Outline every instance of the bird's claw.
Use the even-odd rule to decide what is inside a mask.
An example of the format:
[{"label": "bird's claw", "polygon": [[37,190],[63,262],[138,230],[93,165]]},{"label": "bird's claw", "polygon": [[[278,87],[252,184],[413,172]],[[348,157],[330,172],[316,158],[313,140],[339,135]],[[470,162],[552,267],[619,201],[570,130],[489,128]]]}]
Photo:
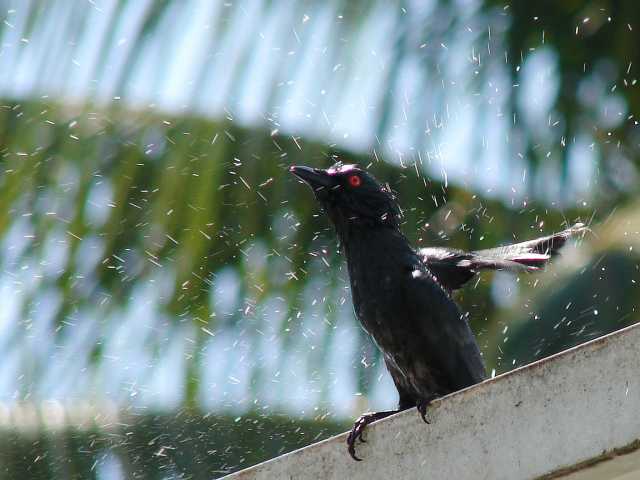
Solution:
[{"label": "bird's claw", "polygon": [[370,414],[364,414],[355,422],[353,427],[347,438],[348,451],[350,455],[354,460],[359,461],[363,460],[355,456],[355,444],[358,439],[363,443],[367,443],[363,436],[363,433],[365,429],[367,424],[372,422],[374,420],[369,420]]},{"label": "bird's claw", "polygon": [[359,417],[354,424],[352,429],[347,438],[348,452],[353,459],[357,461],[363,460],[355,455],[355,442],[359,439],[361,443],[366,443],[363,434],[367,425],[397,412],[395,411],[382,411],[384,412],[366,413]]},{"label": "bird's claw", "polygon": [[417,409],[420,414],[422,419],[426,424],[430,424],[430,422],[427,418],[426,416],[427,410],[428,407],[431,402],[431,400],[426,400],[428,401],[420,401],[417,405]]}]

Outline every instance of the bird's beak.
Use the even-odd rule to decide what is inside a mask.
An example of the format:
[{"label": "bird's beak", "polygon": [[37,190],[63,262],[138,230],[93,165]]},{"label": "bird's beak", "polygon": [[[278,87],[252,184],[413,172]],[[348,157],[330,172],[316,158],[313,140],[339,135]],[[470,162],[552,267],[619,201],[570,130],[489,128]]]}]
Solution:
[{"label": "bird's beak", "polygon": [[314,191],[323,188],[330,188],[334,186],[334,182],[333,179],[325,170],[313,168],[305,166],[290,166],[289,171],[309,185]]}]

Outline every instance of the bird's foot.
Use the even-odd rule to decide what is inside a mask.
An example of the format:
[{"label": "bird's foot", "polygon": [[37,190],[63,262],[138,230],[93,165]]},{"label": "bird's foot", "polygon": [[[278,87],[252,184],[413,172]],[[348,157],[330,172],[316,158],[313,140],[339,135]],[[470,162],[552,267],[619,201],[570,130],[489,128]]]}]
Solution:
[{"label": "bird's foot", "polygon": [[366,443],[363,433],[367,425],[381,419],[389,416],[398,412],[397,410],[390,411],[372,412],[361,415],[355,423],[347,438],[348,451],[352,458],[357,461],[361,461],[362,460],[355,455],[355,444],[358,439],[363,443]]},{"label": "bird's foot", "polygon": [[417,403],[417,409],[420,414],[422,419],[425,423],[430,424],[430,423],[426,416],[428,406],[432,403],[432,399],[427,399],[429,400],[422,400]]}]

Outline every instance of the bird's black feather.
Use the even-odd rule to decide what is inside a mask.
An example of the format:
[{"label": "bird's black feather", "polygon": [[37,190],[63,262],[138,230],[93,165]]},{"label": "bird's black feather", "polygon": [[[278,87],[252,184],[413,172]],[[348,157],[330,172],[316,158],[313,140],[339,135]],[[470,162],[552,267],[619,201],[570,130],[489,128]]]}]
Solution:
[{"label": "bird's black feather", "polygon": [[495,248],[469,252],[443,247],[430,247],[417,250],[420,258],[436,277],[443,286],[449,290],[455,290],[460,288],[482,270],[505,270],[515,272],[535,271],[545,266],[549,260],[556,256],[569,238],[584,233],[588,228],[582,224],[578,223],[571,227],[555,234],[528,241]]},{"label": "bird's black feather", "polygon": [[[486,375],[479,348],[466,319],[450,296],[450,291],[461,286],[482,269],[524,269],[536,267],[551,257],[573,232],[568,230],[552,236],[507,247],[471,252],[439,248],[414,250],[399,229],[401,212],[390,189],[379,184],[373,176],[353,165],[337,165],[327,170],[291,166],[292,172],[311,186],[317,198],[334,224],[346,257],[355,312],[363,327],[381,350],[386,365],[399,392],[399,410],[417,406],[424,418],[424,408],[432,399],[480,382]],[[360,437],[366,424],[386,416],[391,412],[380,412],[375,414],[365,414],[356,422],[348,440],[350,453],[355,458],[354,442]]]}]

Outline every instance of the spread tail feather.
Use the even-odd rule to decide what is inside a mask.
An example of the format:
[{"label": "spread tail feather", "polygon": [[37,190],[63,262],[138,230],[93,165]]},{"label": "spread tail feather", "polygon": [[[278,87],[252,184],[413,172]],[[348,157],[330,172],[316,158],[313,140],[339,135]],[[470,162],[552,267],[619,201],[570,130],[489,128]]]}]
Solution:
[{"label": "spread tail feather", "polygon": [[569,228],[557,233],[536,239],[506,246],[472,252],[474,254],[484,259],[504,260],[520,264],[537,269],[542,267],[552,258],[558,254],[560,250],[570,238],[586,231],[587,227],[581,223],[577,223]]},{"label": "spread tail feather", "polygon": [[505,246],[469,252],[438,247],[422,249],[418,252],[422,260],[445,288],[452,290],[459,288],[471,279],[481,270],[504,270],[517,272],[528,271],[534,271],[544,267],[552,258],[556,256],[569,239],[588,230],[584,224],[577,223],[569,228],[557,233],[536,239]]}]

